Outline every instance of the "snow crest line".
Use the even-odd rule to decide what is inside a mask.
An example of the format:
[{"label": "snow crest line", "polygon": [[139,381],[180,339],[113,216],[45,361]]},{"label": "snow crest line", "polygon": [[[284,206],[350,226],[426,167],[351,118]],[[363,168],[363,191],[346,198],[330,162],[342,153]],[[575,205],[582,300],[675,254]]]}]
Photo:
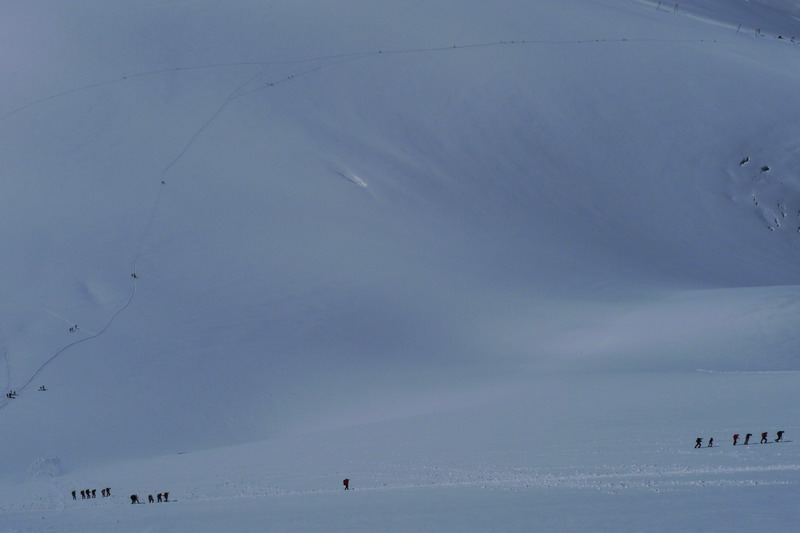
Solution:
[{"label": "snow crest line", "polygon": [[[751,21],[747,21],[740,19],[729,19],[733,22],[717,18],[718,14],[711,10],[696,6],[686,7],[674,1],[654,0],[635,0],[639,3],[650,7],[662,12],[676,14],[692,18],[706,23],[724,27],[732,30],[736,29],[736,33],[748,32],[745,35],[752,33],[754,37],[767,37],[766,33],[762,32],[762,25]],[[791,40],[776,33],[772,35],[778,39],[782,39],[793,44],[799,44],[792,35]]]}]

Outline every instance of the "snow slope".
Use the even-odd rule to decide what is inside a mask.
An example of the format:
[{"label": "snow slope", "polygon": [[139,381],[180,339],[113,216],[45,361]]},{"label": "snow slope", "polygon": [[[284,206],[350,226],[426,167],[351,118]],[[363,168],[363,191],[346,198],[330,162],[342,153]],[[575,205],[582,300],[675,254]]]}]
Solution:
[{"label": "snow slope", "polygon": [[[591,520],[613,518],[615,506],[644,509],[627,527],[634,532],[664,511],[648,494],[688,474],[668,500],[708,527],[723,508],[739,520],[772,497],[776,511],[795,490],[797,455],[791,442],[746,452],[721,451],[707,462],[688,452],[695,437],[713,431],[723,443],[734,431],[796,430],[797,329],[800,208],[796,47],[788,39],[797,27],[795,3],[686,1],[677,12],[625,0],[374,2],[146,2],[130,5],[83,0],[69,5],[7,1],[0,19],[0,63],[5,97],[0,107],[2,297],[0,303],[0,382],[20,396],[0,401],[3,430],[2,512],[10,530],[36,530],[40,512],[52,530],[107,529],[127,494],[158,478],[180,499],[164,516],[163,531],[176,531],[192,512],[214,531],[228,506],[243,505],[240,531],[261,520],[262,505],[282,507],[284,529],[312,531],[328,514],[291,524],[295,505],[338,506],[338,479],[348,474],[376,497],[361,529],[368,530],[399,492],[421,513],[433,513],[441,530],[464,530],[444,520],[476,505],[483,485],[503,490],[482,505],[509,504],[507,531],[533,520],[526,498],[553,499],[551,529],[592,529]],[[634,476],[636,489],[572,526],[559,522],[588,490],[599,509],[614,486]],[[92,501],[92,517],[64,497],[79,484],[113,484],[116,498]],[[433,511],[410,487],[429,486],[453,513]],[[708,389],[723,398],[701,417],[692,413]],[[142,514],[121,518],[132,532],[152,526]],[[465,448],[475,429],[495,425],[490,438]],[[721,494],[729,489],[755,504],[732,506]],[[760,39],[731,25],[749,22],[765,31]],[[445,468],[449,484],[419,472]],[[576,445],[565,450],[554,437],[563,430]],[[44,464],[57,477],[29,481]],[[221,499],[197,516],[201,503],[218,492]],[[522,429],[525,414],[535,413],[536,430]],[[355,435],[359,447],[329,450]],[[698,494],[714,502],[706,511],[693,502]],[[792,514],[776,513],[775,525],[791,524]]]},{"label": "snow slope", "polygon": [[[4,531],[320,531],[528,531],[729,531],[740,528],[773,531],[791,530],[797,519],[797,423],[785,426],[787,442],[742,446],[745,431],[773,430],[777,423],[796,419],[797,404],[786,400],[796,394],[797,373],[678,373],[590,374],[519,380],[491,393],[473,394],[455,406],[438,402],[440,412],[413,416],[235,447],[123,462],[36,479],[29,483],[0,488]],[[71,489],[112,486],[112,497],[72,501]],[[140,500],[167,490],[173,503],[130,506],[127,496],[138,493]],[[694,435],[715,436],[716,447],[693,450]],[[728,437],[737,431],[743,435],[739,445],[733,448]],[[348,476],[353,491],[341,491],[341,480]]]}]

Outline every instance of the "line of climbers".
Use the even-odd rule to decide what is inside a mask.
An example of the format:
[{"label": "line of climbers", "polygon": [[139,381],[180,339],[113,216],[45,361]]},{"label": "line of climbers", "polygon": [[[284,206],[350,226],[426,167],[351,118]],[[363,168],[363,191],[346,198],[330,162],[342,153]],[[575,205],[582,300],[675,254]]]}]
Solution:
[{"label": "line of climbers", "polygon": [[[169,502],[169,492],[164,492],[162,493],[158,493],[155,498],[152,494],[148,496],[148,503],[156,503]],[[131,504],[138,504],[142,503],[137,494],[133,494],[130,496]],[[349,490],[350,479],[345,478],[343,481],[344,490]],[[104,493],[103,496],[110,496],[110,489],[104,489]],[[89,493],[89,491],[81,491],[81,496],[84,497],[84,492]],[[75,499],[75,491],[72,492],[73,499]],[[94,497],[94,490],[91,497]]]},{"label": "line of climbers", "polygon": [[[778,443],[783,442],[784,430],[779,430],[776,434],[774,442]],[[764,444],[769,442],[768,437],[768,432],[762,432],[760,443]],[[699,436],[695,442],[694,448],[701,448],[703,439]],[[745,436],[744,445],[749,445],[750,438],[754,435],[748,432]],[[733,445],[736,446],[741,435],[737,433],[733,435]],[[707,447],[713,447],[713,436],[708,441]]]},{"label": "line of climbers", "polygon": [[[89,499],[96,498],[96,489],[86,490],[80,490],[81,499]],[[102,488],[101,493],[102,497],[110,497],[111,488]],[[71,495],[73,500],[77,500],[77,490],[72,490]]]},{"label": "line of climbers", "polygon": [[[160,503],[165,502],[169,502],[169,492],[157,493],[157,502]],[[136,504],[143,503],[139,501],[138,495],[134,494],[130,495],[131,504]],[[156,503],[156,499],[154,499],[153,495],[148,495],[148,503]]]},{"label": "line of climbers", "polygon": [[[164,492],[156,494],[155,498],[152,494],[148,496],[148,503],[155,503],[170,502],[169,497],[170,492]],[[96,498],[96,489],[80,490],[81,499],[89,499]],[[101,492],[102,497],[111,497],[111,488],[103,488]],[[131,504],[140,504],[139,498],[137,494],[133,494],[130,496]],[[346,477],[342,482],[345,490],[350,490],[350,480]],[[70,492],[73,500],[77,500],[78,491],[74,490]]]}]

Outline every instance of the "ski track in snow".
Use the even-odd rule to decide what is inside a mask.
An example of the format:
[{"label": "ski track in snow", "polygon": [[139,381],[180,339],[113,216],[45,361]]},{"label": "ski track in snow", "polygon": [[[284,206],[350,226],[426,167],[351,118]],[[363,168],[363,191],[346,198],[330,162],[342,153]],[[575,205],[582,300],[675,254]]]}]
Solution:
[{"label": "ski track in snow", "polygon": [[[73,347],[96,338],[100,336],[108,330],[118,316],[122,313],[133,303],[137,289],[136,277],[132,277],[132,286],[129,297],[124,302],[122,306],[113,313],[100,331],[96,333],[88,332],[89,336],[64,345],[42,363],[36,371],[20,386],[14,389],[19,393],[24,392],[27,388],[44,370],[49,365],[59,357]],[[163,185],[163,179],[168,173],[170,169],[182,159],[205,129],[214,122],[241,89],[260,75],[263,71],[259,71],[235,88],[221,105],[210,117],[192,136],[175,158],[168,163],[161,172],[159,176]],[[133,259],[132,272],[136,273],[136,266],[147,238],[151,230],[161,202],[161,188],[160,188],[148,217]],[[24,106],[0,118],[0,121],[14,113],[30,107],[36,103],[40,103],[81,90],[107,85],[115,82],[107,82],[60,93]],[[11,376],[8,353],[3,343],[8,379],[6,390],[11,388]],[[17,401],[19,397],[12,400],[5,398],[0,404],[0,411],[8,406],[11,401]],[[155,71],[148,73],[144,73],[139,76],[165,72],[163,71]],[[58,314],[51,312],[66,322],[71,323]]]},{"label": "ski track in snow", "polygon": [[[523,39],[449,45],[445,46],[382,50],[344,54],[329,55],[297,60],[236,62],[189,66],[180,66],[135,73],[58,92],[29,102],[0,115],[0,123],[9,118],[37,105],[84,91],[94,90],[125,82],[131,79],[199,70],[213,70],[238,67],[261,67],[258,71],[233,89],[219,107],[214,110],[206,121],[196,130],[177,154],[163,169],[158,177],[161,185],[154,201],[135,250],[132,268],[135,274],[137,263],[161,205],[162,191],[165,180],[171,169],[183,159],[197,140],[217,119],[231,103],[240,98],[283,84],[319,71],[366,58],[384,56],[450,52],[491,47],[510,46],[558,46],[624,44],[710,43],[717,42],[700,39],[675,39],[620,38],[614,39],[553,40]],[[130,296],[118,310],[114,312],[99,332],[65,345],[52,354],[17,390],[23,392],[47,366],[64,353],[75,346],[98,337],[108,330],[116,318],[132,304],[136,294],[136,278],[134,278]],[[268,82],[249,90],[244,89],[252,84],[264,73],[264,68],[270,65],[316,63],[320,64],[301,70],[282,79]],[[345,179],[361,187],[366,187],[367,183],[355,176],[351,177],[343,175]],[[6,407],[12,399],[0,401],[0,410]],[[6,351],[5,357],[7,368],[9,356]]]},{"label": "ski track in snow", "polygon": [[132,79],[167,74],[172,74],[197,70],[213,70],[236,67],[298,64],[325,61],[323,64],[291,74],[282,79],[264,83],[261,87],[235,95],[234,98],[242,97],[295,79],[302,76],[355,60],[382,55],[411,54],[437,52],[514,45],[566,45],[616,43],[711,43],[715,41],[699,39],[661,39],[639,38],[619,38],[613,39],[549,40],[525,39],[459,44],[444,46],[381,50],[344,54],[338,54],[295,60],[273,60],[242,62],[244,61],[203,65],[181,66],[159,69],[124,75],[105,81],[84,85],[42,97],[10,110],[0,116],[1,122],[25,110],[46,102],[80,92],[122,83]]},{"label": "ski track in snow", "polygon": [[[133,301],[136,293],[136,283],[134,278],[133,286],[128,299],[118,310],[114,312],[100,331],[78,340],[72,342],[60,348],[45,361],[23,384],[15,389],[18,393],[24,392],[27,388],[46,367],[68,350],[73,347],[101,336],[108,330],[115,320],[122,312],[128,308]],[[0,405],[0,411],[8,406],[10,401],[6,398]],[[12,401],[16,401],[20,398],[18,398]]]}]

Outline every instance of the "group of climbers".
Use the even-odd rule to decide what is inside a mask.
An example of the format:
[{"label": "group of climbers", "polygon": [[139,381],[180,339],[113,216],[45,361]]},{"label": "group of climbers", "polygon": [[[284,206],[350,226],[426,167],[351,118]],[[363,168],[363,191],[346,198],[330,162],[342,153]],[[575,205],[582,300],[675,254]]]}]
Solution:
[{"label": "group of climbers", "polygon": [[[783,442],[784,430],[776,431],[776,437],[773,441],[777,443]],[[769,443],[768,432],[762,432],[760,443],[763,444]],[[696,438],[694,449],[703,447],[703,438],[701,437]],[[750,438],[754,435],[751,433],[746,433],[743,445],[750,445]],[[740,437],[740,433],[733,434],[733,445],[736,446]],[[708,441],[707,447],[713,447],[714,440],[712,436]]]}]

